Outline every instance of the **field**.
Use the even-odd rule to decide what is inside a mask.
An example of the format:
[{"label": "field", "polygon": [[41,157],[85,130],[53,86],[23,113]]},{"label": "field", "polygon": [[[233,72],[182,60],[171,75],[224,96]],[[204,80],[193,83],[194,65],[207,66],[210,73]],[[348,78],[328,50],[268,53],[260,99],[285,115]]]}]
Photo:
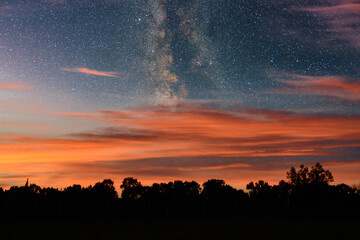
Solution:
[{"label": "field", "polygon": [[64,221],[54,220],[50,221],[12,222],[2,222],[0,229],[0,239],[4,240],[11,239],[49,239],[53,240],[62,239],[76,240],[103,239],[183,239],[244,239],[248,240],[255,239],[289,239],[293,240],[318,239],[353,239],[360,236],[360,220],[344,220],[340,219],[314,220],[304,219],[300,220],[288,219],[266,219],[234,220],[228,219],[226,220],[172,220],[120,221]]}]

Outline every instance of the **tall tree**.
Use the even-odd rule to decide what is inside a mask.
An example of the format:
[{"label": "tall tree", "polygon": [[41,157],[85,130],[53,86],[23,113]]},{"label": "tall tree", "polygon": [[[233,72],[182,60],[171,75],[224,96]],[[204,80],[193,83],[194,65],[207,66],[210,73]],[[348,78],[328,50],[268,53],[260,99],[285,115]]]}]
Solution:
[{"label": "tall tree", "polygon": [[311,166],[311,170],[309,172],[309,168],[304,166],[305,165],[300,165],[300,167],[298,171],[293,167],[290,168],[289,172],[287,172],[287,178],[289,183],[293,186],[302,186],[310,183],[315,184],[328,184],[333,181],[333,177],[331,172],[329,170],[325,170],[320,163],[317,163],[313,166]]},{"label": "tall tree", "polygon": [[144,191],[144,188],[138,180],[131,177],[126,177],[128,178],[124,178],[121,186],[119,187],[122,189],[123,189],[121,196],[122,198],[126,199],[130,199],[134,200],[140,198]]},{"label": "tall tree", "polygon": [[92,187],[91,192],[96,196],[100,198],[117,198],[118,196],[114,186],[114,182],[110,179],[105,179],[101,182],[99,182],[94,185],[94,187]]},{"label": "tall tree", "polygon": [[320,163],[316,163],[315,166],[313,166],[312,165],[311,170],[308,175],[311,183],[320,184],[329,184],[329,183],[334,181],[332,173],[328,170],[325,170]]}]

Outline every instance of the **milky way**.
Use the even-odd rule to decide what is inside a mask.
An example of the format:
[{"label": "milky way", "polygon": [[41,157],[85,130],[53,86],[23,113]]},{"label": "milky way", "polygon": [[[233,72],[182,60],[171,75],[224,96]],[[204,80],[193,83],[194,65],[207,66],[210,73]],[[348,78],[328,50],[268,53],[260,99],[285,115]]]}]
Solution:
[{"label": "milky way", "polygon": [[[328,112],[330,104],[322,93],[304,98],[300,93],[290,96],[267,94],[268,90],[280,88],[284,85],[276,79],[278,75],[287,76],[292,74],[321,77],[332,76],[348,77],[355,81],[359,80],[359,32],[358,1],[302,1],[297,3],[293,1],[153,1],[9,1],[1,3],[0,9],[1,23],[0,39],[1,81],[29,82],[37,88],[48,101],[61,98],[65,105],[77,98],[93,105],[108,106],[125,106],[149,101],[155,103],[170,103],[177,99],[214,100],[242,103],[249,107],[305,110],[315,109],[319,112]],[[107,79],[106,75],[97,77],[67,72],[62,70],[82,68],[98,71],[119,73],[120,79]],[[331,109],[347,113],[355,111],[355,105],[338,98],[335,105],[331,102]]]}]

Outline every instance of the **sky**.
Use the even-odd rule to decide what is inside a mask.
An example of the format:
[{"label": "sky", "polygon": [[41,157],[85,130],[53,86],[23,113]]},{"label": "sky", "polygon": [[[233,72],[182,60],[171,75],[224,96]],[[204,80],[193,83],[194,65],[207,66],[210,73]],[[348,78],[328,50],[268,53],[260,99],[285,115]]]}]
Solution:
[{"label": "sky", "polygon": [[119,0],[6,0],[0,2],[0,187],[7,188],[13,185],[23,185],[27,179],[41,186],[64,187],[77,183],[86,186],[107,178],[114,179],[117,189],[124,177],[135,177],[144,184],[177,180],[195,180],[202,183],[211,178],[224,179],[228,184],[243,189],[247,183],[261,179],[274,184],[285,178],[290,166],[313,165],[318,161],[334,175],[335,183],[360,184],[360,0]]}]

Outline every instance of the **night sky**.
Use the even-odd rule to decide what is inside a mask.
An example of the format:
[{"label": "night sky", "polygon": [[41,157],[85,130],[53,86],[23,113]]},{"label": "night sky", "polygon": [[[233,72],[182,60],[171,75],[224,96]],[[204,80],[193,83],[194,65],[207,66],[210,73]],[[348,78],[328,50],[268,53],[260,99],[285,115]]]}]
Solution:
[{"label": "night sky", "polygon": [[334,173],[335,183],[360,184],[360,0],[223,0],[97,0],[6,0],[0,2],[0,186],[5,187],[25,183],[26,178],[42,186],[64,187],[74,183],[88,185],[106,178],[112,178],[119,185],[123,177],[134,176],[144,183],[177,180],[196,180],[201,183],[209,178],[219,178],[236,187],[243,187],[248,182],[262,179],[274,184],[286,177],[286,172],[291,166],[312,165],[318,161]]}]

